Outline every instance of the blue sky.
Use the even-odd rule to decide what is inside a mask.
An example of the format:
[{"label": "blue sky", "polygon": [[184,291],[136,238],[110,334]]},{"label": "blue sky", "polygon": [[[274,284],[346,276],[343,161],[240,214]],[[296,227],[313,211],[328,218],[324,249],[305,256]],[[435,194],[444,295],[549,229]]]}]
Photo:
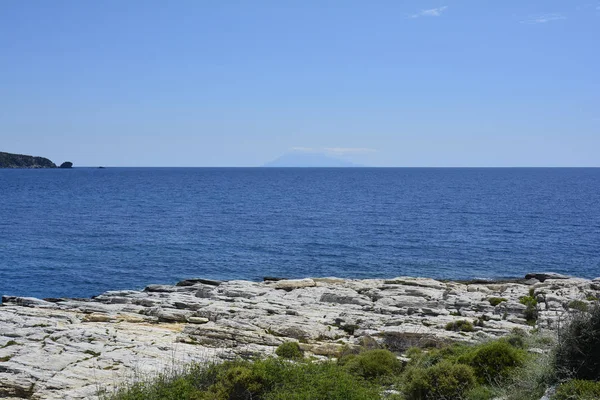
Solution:
[{"label": "blue sky", "polygon": [[289,151],[321,151],[369,166],[600,166],[600,1],[510,0],[500,2],[476,1],[216,1],[36,1],[6,0],[0,2],[0,150],[46,156],[58,163],[69,159],[77,165],[144,166],[258,166]]}]

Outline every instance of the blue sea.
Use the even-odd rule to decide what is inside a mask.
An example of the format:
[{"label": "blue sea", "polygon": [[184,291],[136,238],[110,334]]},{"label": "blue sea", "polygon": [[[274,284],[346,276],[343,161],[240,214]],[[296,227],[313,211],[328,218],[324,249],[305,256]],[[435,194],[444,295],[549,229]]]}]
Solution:
[{"label": "blue sea", "polygon": [[139,289],[156,282],[170,284],[191,277],[261,280],[265,276],[294,278],[328,276],[356,278],[394,277],[404,275],[454,279],[521,277],[530,271],[552,271],[589,278],[600,276],[600,169],[510,169],[350,168],[346,169],[210,168],[77,168],[70,170],[0,170],[0,294],[43,297],[89,297],[111,289]]}]

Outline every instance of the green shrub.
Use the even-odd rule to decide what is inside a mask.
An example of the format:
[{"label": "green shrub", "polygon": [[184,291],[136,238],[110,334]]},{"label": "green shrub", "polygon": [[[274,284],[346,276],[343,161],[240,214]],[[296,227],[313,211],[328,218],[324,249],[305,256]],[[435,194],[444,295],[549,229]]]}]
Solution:
[{"label": "green shrub", "polygon": [[496,306],[503,302],[506,302],[507,300],[506,298],[494,297],[489,297],[488,300],[490,304],[491,305],[495,307]]},{"label": "green shrub", "polygon": [[589,309],[589,307],[587,303],[581,300],[573,300],[568,303],[568,309],[575,310],[583,312],[587,312]]},{"label": "green shrub", "polygon": [[258,398],[269,389],[269,378],[264,372],[264,368],[261,368],[260,362],[253,365],[249,364],[235,365],[228,366],[220,370],[215,383],[209,388],[208,392],[215,395],[219,399]]},{"label": "green shrub", "polygon": [[264,396],[261,400],[316,400],[320,399],[335,400],[375,400],[381,398],[379,387],[349,373],[343,368],[332,362],[316,363],[303,362],[296,365],[286,371],[286,375],[279,379],[280,385]]},{"label": "green shrub", "polygon": [[286,342],[277,347],[275,352],[277,356],[287,359],[300,359],[304,357],[304,353],[300,348],[298,342]]},{"label": "green shrub", "polygon": [[343,368],[332,362],[323,362],[315,363],[302,361],[292,362],[276,358],[269,358],[264,360],[248,361],[235,361],[207,367],[195,367],[177,376],[160,376],[148,382],[141,382],[110,395],[105,394],[101,398],[105,400],[271,400],[285,400],[289,399],[300,400],[326,399],[337,400],[371,400],[380,398],[379,387],[357,376],[351,374]]},{"label": "green shrub", "polygon": [[450,322],[445,326],[445,330],[459,332],[471,332],[475,329],[474,328],[472,323],[466,320],[460,320],[456,321]]},{"label": "green shrub", "polygon": [[495,391],[491,388],[487,386],[476,386],[464,395],[465,400],[489,400],[494,399],[498,397]]},{"label": "green shrub", "polygon": [[593,306],[589,313],[572,313],[570,322],[563,327],[559,327],[558,334],[558,343],[555,351],[554,364],[557,376],[562,379],[571,379],[596,380],[600,378],[600,306]]},{"label": "green shrub", "polygon": [[511,346],[507,341],[495,341],[480,346],[471,353],[463,357],[462,361],[468,363],[473,369],[480,382],[495,384],[507,378],[514,368],[519,367],[524,363],[526,356],[526,352]]},{"label": "green shrub", "polygon": [[510,345],[516,348],[523,349],[526,347],[525,340],[523,336],[512,334],[514,335],[510,335],[503,339],[504,340]]},{"label": "green shrub", "polygon": [[460,360],[464,359],[467,355],[473,352],[473,345],[460,344],[456,343],[439,349],[433,349],[425,351],[413,347],[407,355],[410,359],[408,367],[427,368],[444,361],[448,361],[452,363],[460,363],[464,364],[467,362],[461,362]]},{"label": "green shrub", "polygon": [[447,361],[443,361],[428,368],[409,368],[405,375],[404,394],[408,400],[427,400],[450,399],[458,399],[462,398],[464,394],[474,386],[475,380],[474,374],[472,368],[466,365],[460,364],[454,364]]},{"label": "green shrub", "polygon": [[538,304],[536,299],[533,295],[532,291],[530,290],[530,296],[523,296],[519,298],[520,303],[526,306],[526,308],[524,311],[524,316],[527,321],[530,325],[534,325],[538,318],[539,313],[537,307]]},{"label": "green shrub", "polygon": [[585,380],[573,380],[562,384],[558,387],[552,400],[570,400],[574,399],[581,400],[596,400],[600,398],[600,382]]},{"label": "green shrub", "polygon": [[366,379],[370,379],[379,378],[385,376],[389,376],[401,372],[402,365],[395,355],[391,352],[386,350],[370,350],[356,355],[350,356],[345,359],[340,359],[341,363],[348,372],[362,377]]}]

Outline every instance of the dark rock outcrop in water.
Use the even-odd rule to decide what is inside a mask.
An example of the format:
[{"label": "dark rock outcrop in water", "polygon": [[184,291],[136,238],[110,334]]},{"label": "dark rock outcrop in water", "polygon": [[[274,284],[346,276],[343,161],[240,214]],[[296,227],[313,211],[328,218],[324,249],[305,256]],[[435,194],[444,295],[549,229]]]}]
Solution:
[{"label": "dark rock outcrop in water", "polygon": [[27,155],[15,154],[10,153],[0,152],[0,168],[56,168],[57,166],[50,160],[46,158],[42,157],[36,157]]},{"label": "dark rock outcrop in water", "polygon": [[68,161],[63,163],[60,166],[60,168],[64,169],[68,169],[73,167],[73,163]]}]

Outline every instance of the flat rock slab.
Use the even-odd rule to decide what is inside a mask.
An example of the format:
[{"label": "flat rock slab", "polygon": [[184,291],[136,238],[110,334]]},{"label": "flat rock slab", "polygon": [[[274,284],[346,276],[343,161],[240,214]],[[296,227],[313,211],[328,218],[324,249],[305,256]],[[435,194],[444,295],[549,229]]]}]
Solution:
[{"label": "flat rock slab", "polygon": [[[355,280],[335,278],[324,278],[289,280],[284,279],[261,282],[190,279],[175,285],[152,285],[141,291],[110,291],[91,299],[54,299],[47,301],[31,298],[3,296],[0,308],[0,399],[17,398],[46,399],[93,399],[99,389],[110,391],[115,386],[135,379],[136,374],[155,374],[173,366],[194,362],[206,363],[242,357],[272,355],[278,345],[287,341],[300,341],[304,350],[318,357],[333,357],[345,345],[355,346],[368,343],[372,346],[384,346],[398,352],[423,343],[459,341],[473,342],[508,334],[515,328],[530,330],[519,298],[533,294],[538,301],[539,315],[536,328],[553,330],[574,299],[593,304],[587,300],[598,296],[598,282],[549,274],[533,274],[526,283],[504,282],[449,282],[423,278],[400,277],[392,279]],[[446,331],[447,324],[465,319],[475,325],[473,332]],[[502,298],[499,303],[492,298]]]},{"label": "flat rock slab", "polygon": [[570,279],[571,277],[569,276],[557,273],[549,272],[543,272],[541,273],[530,273],[525,276],[526,281],[527,280],[532,279],[537,279],[538,281],[543,282],[548,279]]}]

